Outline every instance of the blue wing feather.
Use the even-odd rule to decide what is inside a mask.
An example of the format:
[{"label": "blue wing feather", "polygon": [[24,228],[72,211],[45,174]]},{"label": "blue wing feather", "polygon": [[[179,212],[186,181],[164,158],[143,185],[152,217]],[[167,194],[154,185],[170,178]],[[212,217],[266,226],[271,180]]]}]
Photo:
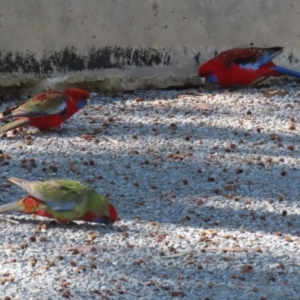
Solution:
[{"label": "blue wing feather", "polygon": [[258,70],[261,66],[268,63],[273,60],[277,55],[278,57],[278,52],[270,51],[266,51],[266,53],[260,57],[254,62],[249,62],[245,64],[238,64],[242,67],[248,69]]},{"label": "blue wing feather", "polygon": [[270,62],[277,56],[283,52],[283,47],[261,48],[253,47],[251,48],[237,48],[225,51],[220,54],[230,67],[230,64],[236,64],[243,68],[257,70],[262,66]]}]

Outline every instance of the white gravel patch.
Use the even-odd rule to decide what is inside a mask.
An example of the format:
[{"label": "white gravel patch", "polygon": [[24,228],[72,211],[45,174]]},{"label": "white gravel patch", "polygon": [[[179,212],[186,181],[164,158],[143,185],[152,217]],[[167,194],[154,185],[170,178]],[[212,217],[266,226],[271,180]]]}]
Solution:
[{"label": "white gravel patch", "polygon": [[[199,91],[138,91],[134,93],[93,97],[91,105],[80,112],[64,125],[61,132],[42,133],[30,127],[12,137],[11,133],[0,139],[0,167],[1,171],[0,198],[2,204],[21,198],[25,193],[16,186],[9,185],[6,179],[12,176],[33,180],[55,178],[69,178],[88,182],[108,197],[117,208],[121,219],[111,227],[89,224],[61,225],[43,218],[28,216],[13,216],[21,223],[15,224],[0,220],[0,299],[181,299],[298,299],[300,291],[300,207],[299,120],[300,98],[297,84],[273,86],[274,93],[261,89],[228,90],[207,88]],[[206,112],[198,109],[204,101],[214,109]],[[0,111],[9,105],[1,104]]]}]

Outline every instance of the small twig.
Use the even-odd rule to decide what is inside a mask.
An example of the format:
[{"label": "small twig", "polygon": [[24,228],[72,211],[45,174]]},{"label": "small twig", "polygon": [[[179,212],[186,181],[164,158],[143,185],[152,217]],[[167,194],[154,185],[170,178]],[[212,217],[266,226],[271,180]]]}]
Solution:
[{"label": "small twig", "polygon": [[18,221],[3,217],[0,217],[0,220],[9,222],[13,224],[20,224],[20,222]]},{"label": "small twig", "polygon": [[105,246],[87,245],[77,245],[79,246],[67,247],[68,248],[64,247],[59,249],[64,250],[71,251],[86,252],[100,250],[107,251],[112,249],[114,247],[110,246]]},{"label": "small twig", "polygon": [[156,257],[162,259],[167,259],[176,258],[187,255],[188,254],[192,252],[190,251],[183,251],[185,252],[181,252],[174,254],[159,256]]},{"label": "small twig", "polygon": [[179,95],[178,97],[181,98],[188,96],[202,96],[202,93],[201,93],[197,91],[185,91],[185,92]]},{"label": "small twig", "polygon": [[207,104],[204,102],[200,102],[194,105],[194,107],[198,110],[210,111],[213,110],[213,107],[208,104]]},{"label": "small twig", "polygon": [[116,145],[120,143],[118,141],[108,137],[103,136],[104,138],[112,143],[116,144]]},{"label": "small twig", "polygon": [[218,248],[205,248],[206,251],[210,251],[208,250],[215,251],[223,251],[240,252],[248,252],[250,251],[261,252],[261,248],[257,247],[258,248],[249,248],[243,247],[245,248],[235,247],[222,247]]}]

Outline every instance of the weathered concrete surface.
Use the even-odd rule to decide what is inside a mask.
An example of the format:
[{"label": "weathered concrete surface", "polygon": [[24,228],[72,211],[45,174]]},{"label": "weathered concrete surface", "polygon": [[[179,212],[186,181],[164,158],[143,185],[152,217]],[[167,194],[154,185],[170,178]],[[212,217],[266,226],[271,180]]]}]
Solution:
[{"label": "weathered concrete surface", "polygon": [[26,93],[35,92],[45,89],[88,83],[98,90],[124,90],[148,88],[167,88],[173,86],[186,86],[197,85],[201,82],[196,75],[198,65],[221,50],[236,46],[283,46],[287,49],[276,61],[282,65],[300,69],[300,17],[300,3],[292,0],[258,0],[254,1],[240,0],[219,1],[215,0],[149,0],[145,1],[131,0],[66,0],[62,1],[54,0],[1,0],[0,15],[0,82],[2,96],[11,96],[15,93]]}]

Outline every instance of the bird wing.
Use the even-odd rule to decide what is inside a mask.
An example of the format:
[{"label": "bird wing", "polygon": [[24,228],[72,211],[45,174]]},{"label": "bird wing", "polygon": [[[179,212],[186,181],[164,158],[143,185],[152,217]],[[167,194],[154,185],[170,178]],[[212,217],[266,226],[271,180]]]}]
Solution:
[{"label": "bird wing", "polygon": [[237,48],[228,50],[223,52],[219,55],[225,62],[228,67],[232,64],[236,64],[244,68],[252,69],[256,70],[263,65],[268,63],[274,59],[277,56],[283,52],[283,47],[261,48],[253,47],[251,48]]},{"label": "bird wing", "polygon": [[57,91],[45,92],[47,93],[40,94],[30,99],[25,103],[7,110],[2,113],[2,118],[19,117],[28,117],[30,118],[46,116],[62,113],[66,110],[67,106],[66,102],[68,98],[64,93]]},{"label": "bird wing", "polygon": [[76,181],[70,180],[51,180],[51,181],[32,183],[32,190],[31,195],[37,198],[51,207],[54,211],[66,211],[71,210],[83,202],[87,202],[88,199],[87,194],[89,191],[87,186],[83,184]]},{"label": "bird wing", "polygon": [[57,179],[45,181],[37,181],[31,182],[17,178],[13,177],[8,180],[17,185],[27,192],[32,196],[49,206],[56,211],[68,211],[73,209],[84,202],[87,202],[89,192],[94,191],[92,188],[77,181],[65,179]]}]

